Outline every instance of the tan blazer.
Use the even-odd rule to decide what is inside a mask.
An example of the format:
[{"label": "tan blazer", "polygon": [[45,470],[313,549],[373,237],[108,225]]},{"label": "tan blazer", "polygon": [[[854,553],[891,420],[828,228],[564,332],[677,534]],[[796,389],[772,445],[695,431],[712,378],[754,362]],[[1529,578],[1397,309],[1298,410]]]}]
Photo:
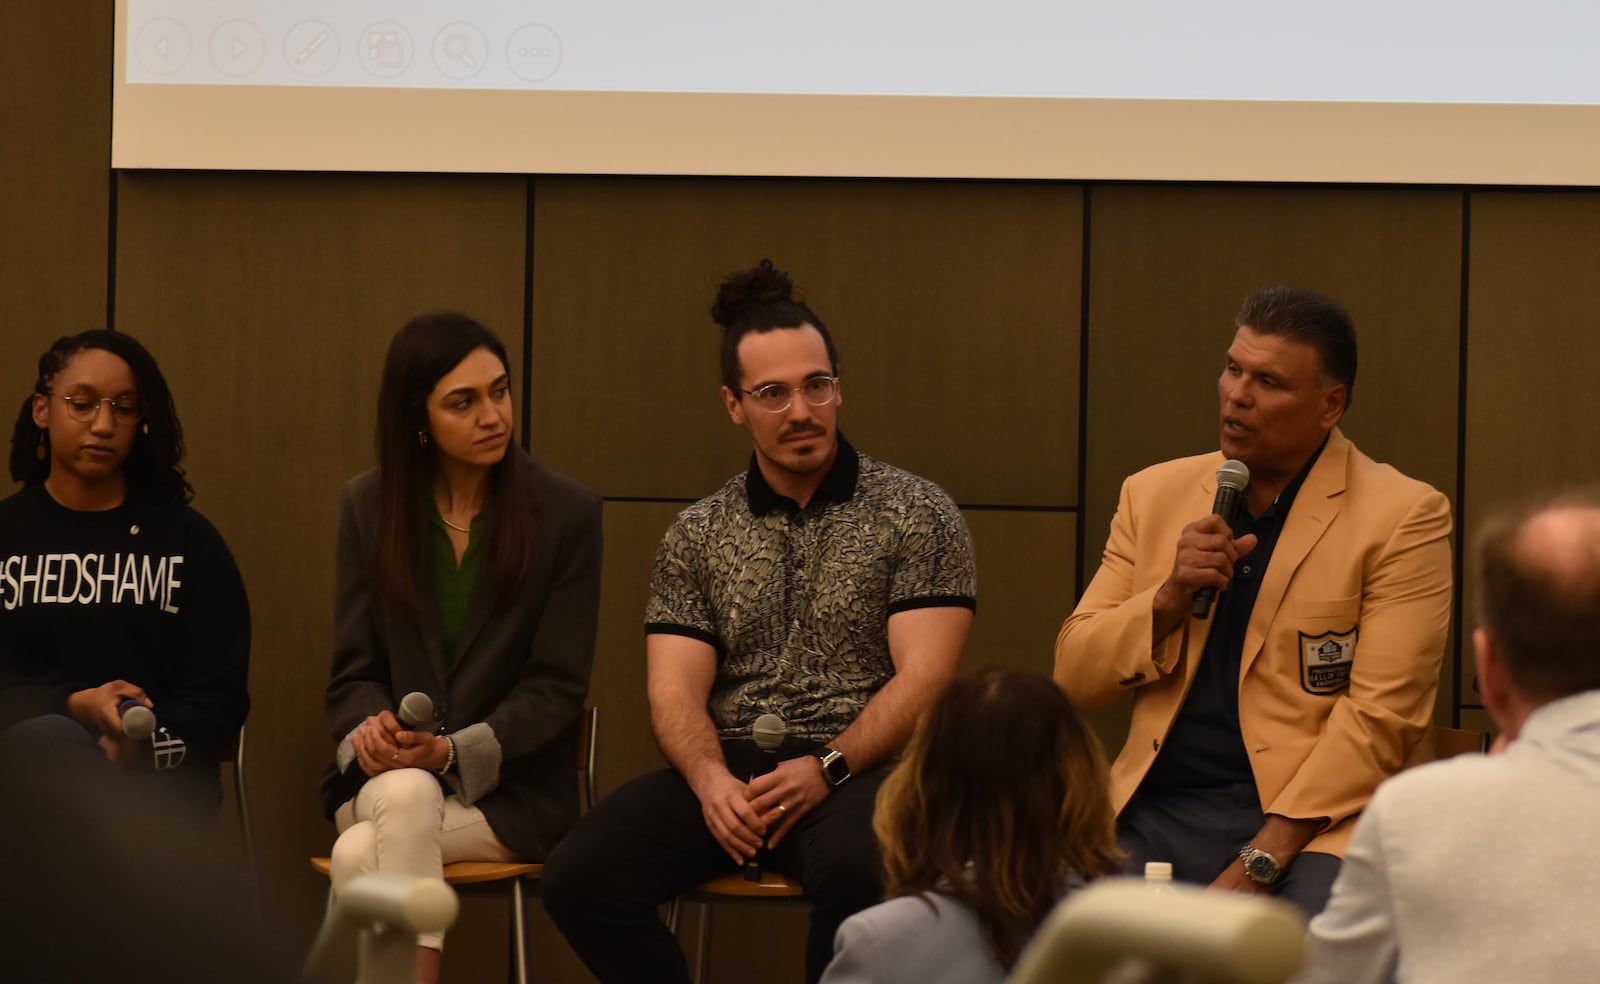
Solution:
[{"label": "tan blazer", "polygon": [[[1239,722],[1265,812],[1297,819],[1325,818],[1326,826],[1306,850],[1341,855],[1354,821],[1380,782],[1403,766],[1430,723],[1450,620],[1452,592],[1449,503],[1441,493],[1365,456],[1335,428],[1294,502],[1271,559],[1247,628],[1241,659]],[[1112,793],[1118,810],[1126,805],[1153,761],[1189,691],[1211,622],[1191,619],[1158,645],[1152,645],[1152,605],[1155,592],[1169,575],[1181,529],[1212,510],[1220,452],[1156,464],[1125,480],[1100,569],[1057,637],[1054,677],[1078,703],[1093,708],[1131,692],[1135,700],[1128,739],[1112,768]]]}]

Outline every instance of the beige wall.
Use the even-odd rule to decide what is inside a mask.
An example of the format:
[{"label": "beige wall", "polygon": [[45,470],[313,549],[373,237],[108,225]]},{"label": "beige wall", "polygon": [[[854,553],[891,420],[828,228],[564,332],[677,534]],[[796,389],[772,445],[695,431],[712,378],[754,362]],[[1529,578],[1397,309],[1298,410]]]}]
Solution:
[{"label": "beige wall", "polygon": [[[1284,281],[1315,283],[1349,303],[1362,334],[1362,371],[1347,432],[1368,451],[1442,488],[1469,530],[1493,504],[1540,487],[1600,477],[1600,415],[1590,369],[1600,357],[1600,193],[1461,189],[608,177],[294,175],[108,171],[110,5],[10,4],[0,8],[0,36],[26,39],[1,60],[0,301],[11,318],[0,340],[0,406],[12,413],[31,382],[33,358],[57,335],[112,319],[150,344],[171,378],[187,430],[198,506],[221,528],[245,572],[255,620],[252,788],[272,909],[287,925],[285,946],[299,950],[320,913],[322,885],[303,860],[328,848],[332,830],[318,817],[314,785],[329,752],[319,712],[331,631],[331,547],[338,484],[368,464],[379,357],[388,335],[412,312],[461,307],[498,329],[527,369],[525,431],[536,454],[607,496],[602,624],[592,692],[601,709],[601,789],[661,764],[645,723],[640,619],[649,564],[661,531],[680,507],[742,467],[748,449],[717,403],[716,336],[705,314],[719,276],[768,255],[792,270],[836,335],[843,361],[846,431],[861,448],[943,483],[962,505],[978,546],[981,606],[967,661],[1048,669],[1055,630],[1097,559],[1121,477],[1148,462],[1213,446],[1215,377],[1239,299],[1248,288]],[[801,910],[719,915],[714,966],[729,980],[742,962],[762,957],[777,982],[798,980]],[[505,906],[473,902],[451,948],[447,977],[458,982],[501,973]],[[539,911],[530,917],[547,981],[586,979]],[[1450,659],[1437,715],[1481,726],[1470,680]],[[1113,712],[1099,722],[1113,740],[1121,723]]]}]

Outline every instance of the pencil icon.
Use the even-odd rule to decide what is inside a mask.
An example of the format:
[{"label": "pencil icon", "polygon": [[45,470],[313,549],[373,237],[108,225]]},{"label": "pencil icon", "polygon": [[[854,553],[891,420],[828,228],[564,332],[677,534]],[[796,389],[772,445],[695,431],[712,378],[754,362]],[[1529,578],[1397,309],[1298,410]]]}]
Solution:
[{"label": "pencil icon", "polygon": [[330,34],[324,29],[318,33],[294,58],[293,64],[300,65],[313,56],[317,51],[328,39]]}]

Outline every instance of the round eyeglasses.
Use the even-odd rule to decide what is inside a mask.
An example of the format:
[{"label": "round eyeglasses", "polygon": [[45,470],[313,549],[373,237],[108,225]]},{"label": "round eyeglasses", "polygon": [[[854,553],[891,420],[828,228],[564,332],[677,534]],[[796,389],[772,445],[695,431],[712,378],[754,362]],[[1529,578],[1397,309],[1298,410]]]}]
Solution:
[{"label": "round eyeglasses", "polygon": [[760,408],[770,413],[782,413],[791,407],[795,393],[799,392],[810,406],[824,406],[831,402],[837,394],[838,377],[820,375],[808,378],[799,386],[791,387],[781,383],[768,383],[751,390],[737,390],[742,394],[751,396]]},{"label": "round eyeglasses", "polygon": [[141,410],[135,401],[130,397],[108,398],[96,398],[78,394],[57,395],[66,405],[66,412],[70,418],[81,423],[89,423],[96,419],[103,405],[109,407],[114,422],[119,425],[136,423],[141,418]]}]

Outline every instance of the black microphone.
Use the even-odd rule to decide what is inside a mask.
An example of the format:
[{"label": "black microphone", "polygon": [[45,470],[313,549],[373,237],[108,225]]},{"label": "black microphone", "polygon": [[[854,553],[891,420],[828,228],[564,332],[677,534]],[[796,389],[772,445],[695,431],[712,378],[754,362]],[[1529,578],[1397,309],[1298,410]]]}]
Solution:
[{"label": "black microphone", "polygon": [[401,699],[397,714],[398,720],[412,730],[430,730],[434,717],[434,707],[432,699],[426,693],[410,692]]},{"label": "black microphone", "polygon": [[150,739],[156,728],[156,717],[151,709],[130,698],[122,701],[118,708],[124,734],[136,740]]},{"label": "black microphone", "polygon": [[[1237,518],[1244,501],[1244,491],[1249,481],[1249,469],[1243,462],[1230,458],[1221,464],[1216,473],[1217,488],[1213,508],[1214,514],[1221,516],[1231,529]],[[1217,593],[1216,587],[1209,585],[1200,589],[1194,597],[1191,614],[1196,618],[1206,618],[1209,614]]]},{"label": "black microphone", "polygon": [[[786,723],[777,714],[765,713],[758,717],[752,727],[752,737],[759,750],[763,753],[759,764],[751,779],[772,772],[777,766],[777,752],[786,735]],[[743,868],[744,880],[756,883],[761,879],[765,846],[745,861]]]}]

